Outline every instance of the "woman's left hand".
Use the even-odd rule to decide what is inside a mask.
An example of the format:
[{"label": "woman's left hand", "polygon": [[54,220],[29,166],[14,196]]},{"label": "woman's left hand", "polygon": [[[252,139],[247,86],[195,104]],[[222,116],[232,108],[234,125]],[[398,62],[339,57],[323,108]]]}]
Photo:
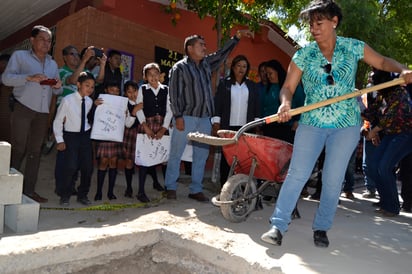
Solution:
[{"label": "woman's left hand", "polygon": [[406,83],[407,84],[411,84],[412,82],[412,70],[406,69],[401,72],[400,77],[404,78],[404,79]]}]

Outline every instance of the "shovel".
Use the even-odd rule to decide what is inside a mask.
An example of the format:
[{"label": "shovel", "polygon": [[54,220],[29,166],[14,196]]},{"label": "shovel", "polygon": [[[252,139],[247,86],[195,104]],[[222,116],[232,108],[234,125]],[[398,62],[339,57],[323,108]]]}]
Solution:
[{"label": "shovel", "polygon": [[[191,132],[186,136],[190,140],[216,146],[222,146],[231,144],[236,143],[241,135],[246,131],[251,128],[258,126],[268,124],[279,120],[278,114],[274,114],[248,123],[241,127],[232,138],[224,138],[216,137],[201,133],[197,132]],[[399,85],[405,84],[404,78],[398,78],[393,80],[349,93],[312,104],[292,109],[288,112],[292,116],[294,116],[322,107],[335,103],[348,99],[360,96],[364,94],[394,86]]]}]

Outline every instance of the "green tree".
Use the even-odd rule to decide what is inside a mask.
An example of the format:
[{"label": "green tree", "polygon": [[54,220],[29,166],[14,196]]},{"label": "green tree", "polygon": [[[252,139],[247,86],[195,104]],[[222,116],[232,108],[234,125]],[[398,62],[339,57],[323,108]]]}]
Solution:
[{"label": "green tree", "polygon": [[[176,11],[176,3],[184,4],[188,10],[195,12],[201,19],[208,15],[215,19],[214,29],[216,30],[218,45],[218,49],[220,46],[222,41],[226,40],[229,36],[232,28],[237,25],[249,26],[250,29],[259,32],[259,22],[263,19],[268,19],[268,15],[273,9],[273,1],[267,0],[189,0],[171,0],[170,5],[166,8],[166,12],[172,13]],[[172,19],[172,22],[176,24],[176,20]]]}]

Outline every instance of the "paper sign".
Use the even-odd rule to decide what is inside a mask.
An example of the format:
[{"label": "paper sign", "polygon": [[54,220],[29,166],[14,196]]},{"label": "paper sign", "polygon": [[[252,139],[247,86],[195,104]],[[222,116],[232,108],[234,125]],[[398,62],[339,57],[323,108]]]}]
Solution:
[{"label": "paper sign", "polygon": [[151,139],[145,134],[137,134],[136,143],[136,155],[135,161],[136,165],[145,166],[151,166],[166,162],[168,161],[170,149],[170,136],[165,135],[159,140],[155,139]]},{"label": "paper sign", "polygon": [[101,94],[99,98],[103,99],[103,104],[97,106],[95,113],[93,125],[91,134],[91,138],[97,140],[120,142],[123,142],[123,137],[125,125],[126,112],[127,108],[128,98],[120,96],[105,94]]}]

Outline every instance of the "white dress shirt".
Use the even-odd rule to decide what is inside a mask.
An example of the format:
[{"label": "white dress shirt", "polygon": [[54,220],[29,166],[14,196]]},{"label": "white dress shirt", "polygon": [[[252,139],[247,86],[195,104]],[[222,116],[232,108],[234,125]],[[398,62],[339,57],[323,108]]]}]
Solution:
[{"label": "white dress shirt", "polygon": [[[55,119],[53,123],[53,129],[57,144],[64,142],[63,135],[63,131],[72,132],[80,132],[81,122],[81,110],[82,98],[79,93],[80,92],[75,92],[64,97],[59,105]],[[87,119],[87,115],[90,110],[92,106],[93,102],[91,98],[86,96],[85,98],[86,110],[85,114],[86,116],[85,131],[89,130],[91,127]]]}]

